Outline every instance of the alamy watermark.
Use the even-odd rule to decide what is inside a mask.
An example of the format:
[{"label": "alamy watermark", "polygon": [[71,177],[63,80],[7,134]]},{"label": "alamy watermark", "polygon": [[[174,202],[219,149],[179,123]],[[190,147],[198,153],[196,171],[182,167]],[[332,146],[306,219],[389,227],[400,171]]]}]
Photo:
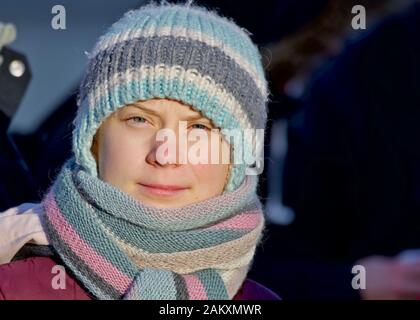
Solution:
[{"label": "alamy watermark", "polygon": [[[162,142],[156,150],[156,159],[161,164],[215,164],[222,164],[245,165],[247,175],[257,175],[262,173],[264,166],[264,129],[212,129],[209,131],[198,129],[187,130],[187,121],[179,121],[178,136],[174,130],[167,128],[159,130],[156,135],[156,141]],[[224,148],[221,137],[224,137],[225,141],[232,147]]]},{"label": "alamy watermark", "polygon": [[53,289],[58,290],[65,290],[66,288],[66,274],[65,267],[61,265],[54,265],[51,271],[52,274],[55,274],[51,281],[51,285]]},{"label": "alamy watermark", "polygon": [[364,266],[360,265],[354,265],[352,268],[352,274],[356,274],[355,275],[352,279],[352,283],[351,284],[353,289],[356,290],[365,290],[366,288],[366,270]]},{"label": "alamy watermark", "polygon": [[350,12],[355,15],[352,19],[351,25],[354,30],[366,29],[366,8],[362,5],[356,5],[352,7],[352,11]]},{"label": "alamy watermark", "polygon": [[51,22],[51,27],[55,30],[65,30],[66,28],[66,11],[64,6],[62,5],[54,5],[51,10],[51,14],[55,14],[52,19]]}]

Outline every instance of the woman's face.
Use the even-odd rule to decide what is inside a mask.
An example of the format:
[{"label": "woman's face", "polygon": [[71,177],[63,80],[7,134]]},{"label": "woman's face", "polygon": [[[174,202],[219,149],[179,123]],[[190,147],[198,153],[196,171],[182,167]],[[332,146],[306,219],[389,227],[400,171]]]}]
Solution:
[{"label": "woman's face", "polygon": [[[122,107],[106,119],[101,125],[95,136],[92,150],[98,165],[99,178],[117,187],[141,202],[153,206],[163,208],[171,208],[183,206],[210,198],[221,194],[227,181],[229,170],[230,148],[220,133],[210,138],[212,128],[216,129],[210,120],[188,106],[177,101],[165,99],[151,99]],[[189,141],[186,135],[193,132],[199,134],[202,140],[207,139],[208,148],[201,148],[199,152],[208,157],[208,163],[192,164],[188,156],[197,140]],[[157,134],[163,129],[173,131],[173,148],[165,149],[169,145],[168,140],[158,141]],[[211,153],[220,153],[219,160],[211,159]],[[184,138],[185,143],[180,142],[179,138]],[[186,129],[179,133],[179,127]],[[216,141],[220,143],[214,144],[209,141]],[[168,162],[172,155],[172,161]]]}]

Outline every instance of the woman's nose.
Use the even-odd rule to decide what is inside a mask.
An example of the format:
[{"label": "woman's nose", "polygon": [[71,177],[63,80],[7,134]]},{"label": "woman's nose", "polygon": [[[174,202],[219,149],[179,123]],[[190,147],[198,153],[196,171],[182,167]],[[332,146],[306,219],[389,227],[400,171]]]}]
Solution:
[{"label": "woman's nose", "polygon": [[180,136],[178,128],[176,130],[173,128],[165,128],[160,130],[156,134],[153,142],[152,140],[151,148],[145,160],[151,165],[158,166],[164,166],[177,167],[183,164],[186,164],[188,151],[187,150],[187,144],[181,142],[183,141],[187,141],[187,137]]}]

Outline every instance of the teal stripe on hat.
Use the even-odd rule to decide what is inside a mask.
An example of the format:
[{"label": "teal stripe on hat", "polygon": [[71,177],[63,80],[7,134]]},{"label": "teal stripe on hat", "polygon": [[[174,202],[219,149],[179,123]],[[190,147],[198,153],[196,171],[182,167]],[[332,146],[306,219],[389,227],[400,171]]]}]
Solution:
[{"label": "teal stripe on hat", "polygon": [[[111,88],[102,95],[99,96],[99,103],[95,106],[90,106],[92,109],[92,117],[88,123],[87,127],[95,123],[99,123],[112,113],[127,104],[135,102],[139,100],[146,100],[154,98],[170,98],[178,100],[190,105],[195,109],[202,112],[203,114],[214,122],[217,127],[229,129],[234,129],[243,128],[239,123],[234,115],[222,104],[217,96],[211,96],[204,90],[199,88],[195,83],[191,82],[185,85],[184,80],[176,79],[167,80],[163,77],[157,77],[153,82],[148,79],[137,80],[123,83]],[[95,109],[101,111],[94,115]],[[166,82],[166,91],[164,86]]]}]

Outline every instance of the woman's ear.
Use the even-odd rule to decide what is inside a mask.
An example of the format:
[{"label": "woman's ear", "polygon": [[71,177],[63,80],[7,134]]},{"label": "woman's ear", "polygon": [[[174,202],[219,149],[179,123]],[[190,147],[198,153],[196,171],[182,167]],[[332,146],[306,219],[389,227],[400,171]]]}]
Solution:
[{"label": "woman's ear", "polygon": [[98,130],[94,135],[92,144],[91,149],[91,151],[94,157],[97,164],[98,164]]},{"label": "woman's ear", "polygon": [[93,139],[91,148],[91,152],[95,160],[96,164],[96,169],[99,177],[100,175],[99,170],[99,166],[98,149],[98,132],[100,131],[97,131],[94,136]]},{"label": "woman's ear", "polygon": [[228,167],[227,173],[224,185],[224,187],[225,189],[228,182],[231,174],[232,167],[232,164],[230,163]]}]

